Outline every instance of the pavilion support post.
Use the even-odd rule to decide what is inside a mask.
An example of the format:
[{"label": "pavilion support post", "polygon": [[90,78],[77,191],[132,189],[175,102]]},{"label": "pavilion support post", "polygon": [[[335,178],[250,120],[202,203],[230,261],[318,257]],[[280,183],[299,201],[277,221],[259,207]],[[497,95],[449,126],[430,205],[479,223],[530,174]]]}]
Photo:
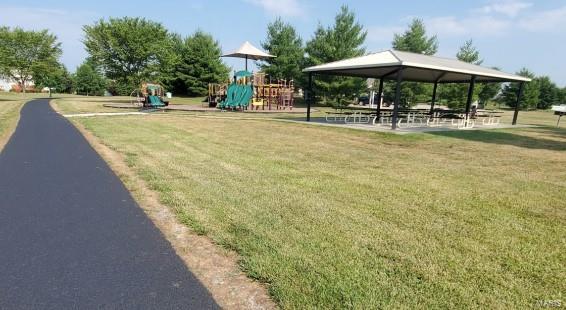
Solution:
[{"label": "pavilion support post", "polygon": [[438,80],[434,82],[433,90],[431,104],[430,110],[430,114],[433,115],[437,92],[438,82]]},{"label": "pavilion support post", "polygon": [[402,68],[398,70],[397,75],[396,89],[395,96],[394,107],[393,112],[391,129],[396,131],[397,126],[397,122],[399,111],[400,98],[401,88],[402,78],[403,72],[403,68]]},{"label": "pavilion support post", "polygon": [[519,87],[517,94],[517,99],[514,112],[512,123],[512,125],[516,125],[519,111],[520,110],[520,106],[521,98],[523,93],[524,87],[524,82],[520,82]]},{"label": "pavilion support post", "polygon": [[377,98],[376,117],[376,120],[379,121],[380,119],[381,106],[383,87],[384,80],[385,79],[381,78],[379,84],[379,86]]},{"label": "pavilion support post", "polygon": [[245,70],[248,71],[248,55],[246,55],[245,58]]},{"label": "pavilion support post", "polygon": [[312,93],[313,74],[311,73],[309,73],[308,80],[308,89],[306,94],[307,108],[307,121],[310,122],[311,118],[310,113],[311,115],[311,106],[313,98]]},{"label": "pavilion support post", "polygon": [[466,104],[465,115],[466,120],[470,119],[469,118],[469,114],[471,107],[471,103],[472,103],[474,87],[475,87],[476,76],[474,74],[471,79],[468,90],[467,100]]}]

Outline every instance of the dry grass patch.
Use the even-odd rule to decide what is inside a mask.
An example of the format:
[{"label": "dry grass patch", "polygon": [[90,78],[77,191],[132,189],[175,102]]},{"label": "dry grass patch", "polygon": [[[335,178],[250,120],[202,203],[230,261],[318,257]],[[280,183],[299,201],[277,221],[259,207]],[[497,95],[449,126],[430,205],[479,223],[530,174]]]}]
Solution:
[{"label": "dry grass patch", "polygon": [[15,129],[19,119],[21,107],[22,107],[25,101],[4,101],[0,100],[0,151],[9,139],[11,135]]}]

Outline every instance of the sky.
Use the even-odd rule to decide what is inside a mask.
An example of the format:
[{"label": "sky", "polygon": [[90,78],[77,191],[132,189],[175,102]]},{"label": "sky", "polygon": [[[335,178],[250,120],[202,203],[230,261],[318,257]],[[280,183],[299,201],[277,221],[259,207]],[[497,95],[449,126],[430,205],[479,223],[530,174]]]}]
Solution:
[{"label": "sky", "polygon": [[[62,43],[63,52],[62,61],[71,72],[88,56],[82,43],[83,35],[82,26],[103,18],[130,16],[141,16],[161,23],[171,31],[187,36],[199,29],[211,33],[226,53],[235,49],[247,40],[258,47],[265,40],[267,24],[279,16],[285,21],[294,25],[304,41],[309,41],[318,25],[330,26],[341,5],[346,4],[355,12],[359,22],[369,32],[365,43],[367,52],[375,52],[391,48],[391,42],[394,34],[403,32],[414,17],[422,18],[430,35],[437,35],[439,42],[438,56],[454,57],[460,46],[468,39],[472,39],[486,66],[496,66],[507,72],[513,73],[525,66],[538,75],[547,75],[561,87],[566,87],[566,62],[562,56],[566,50],[566,0],[488,0],[465,1],[435,0],[420,1],[401,0],[393,1],[371,0],[348,1],[322,0],[303,1],[297,0],[196,0],[126,1],[34,0],[21,2],[0,0],[0,25],[21,27],[25,29],[48,29],[57,36]],[[243,69],[243,59],[225,59],[226,63],[236,69]]]}]

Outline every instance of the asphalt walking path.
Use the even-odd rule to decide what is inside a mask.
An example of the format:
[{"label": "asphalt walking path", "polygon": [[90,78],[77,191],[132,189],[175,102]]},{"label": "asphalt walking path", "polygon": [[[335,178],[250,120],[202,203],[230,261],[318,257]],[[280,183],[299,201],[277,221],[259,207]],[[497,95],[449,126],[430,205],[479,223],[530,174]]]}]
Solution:
[{"label": "asphalt walking path", "polygon": [[29,101],[22,109],[21,118],[16,130],[0,155],[0,309],[198,309],[218,307],[208,292],[187,268],[158,230],[135,202],[119,179],[76,129],[68,121],[52,110],[47,99]]}]

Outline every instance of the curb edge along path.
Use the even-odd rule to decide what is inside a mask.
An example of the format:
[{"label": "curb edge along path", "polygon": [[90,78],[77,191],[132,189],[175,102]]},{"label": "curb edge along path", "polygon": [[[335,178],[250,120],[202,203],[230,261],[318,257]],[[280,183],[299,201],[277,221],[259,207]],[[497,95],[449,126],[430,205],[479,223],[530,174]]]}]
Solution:
[{"label": "curb edge along path", "polygon": [[167,308],[219,308],[206,289],[186,267],[159,231],[138,206],[121,182],[73,125],[53,110],[46,99],[30,101],[24,105],[16,130],[0,154],[0,308],[19,309],[49,308],[54,309],[81,308]]}]

